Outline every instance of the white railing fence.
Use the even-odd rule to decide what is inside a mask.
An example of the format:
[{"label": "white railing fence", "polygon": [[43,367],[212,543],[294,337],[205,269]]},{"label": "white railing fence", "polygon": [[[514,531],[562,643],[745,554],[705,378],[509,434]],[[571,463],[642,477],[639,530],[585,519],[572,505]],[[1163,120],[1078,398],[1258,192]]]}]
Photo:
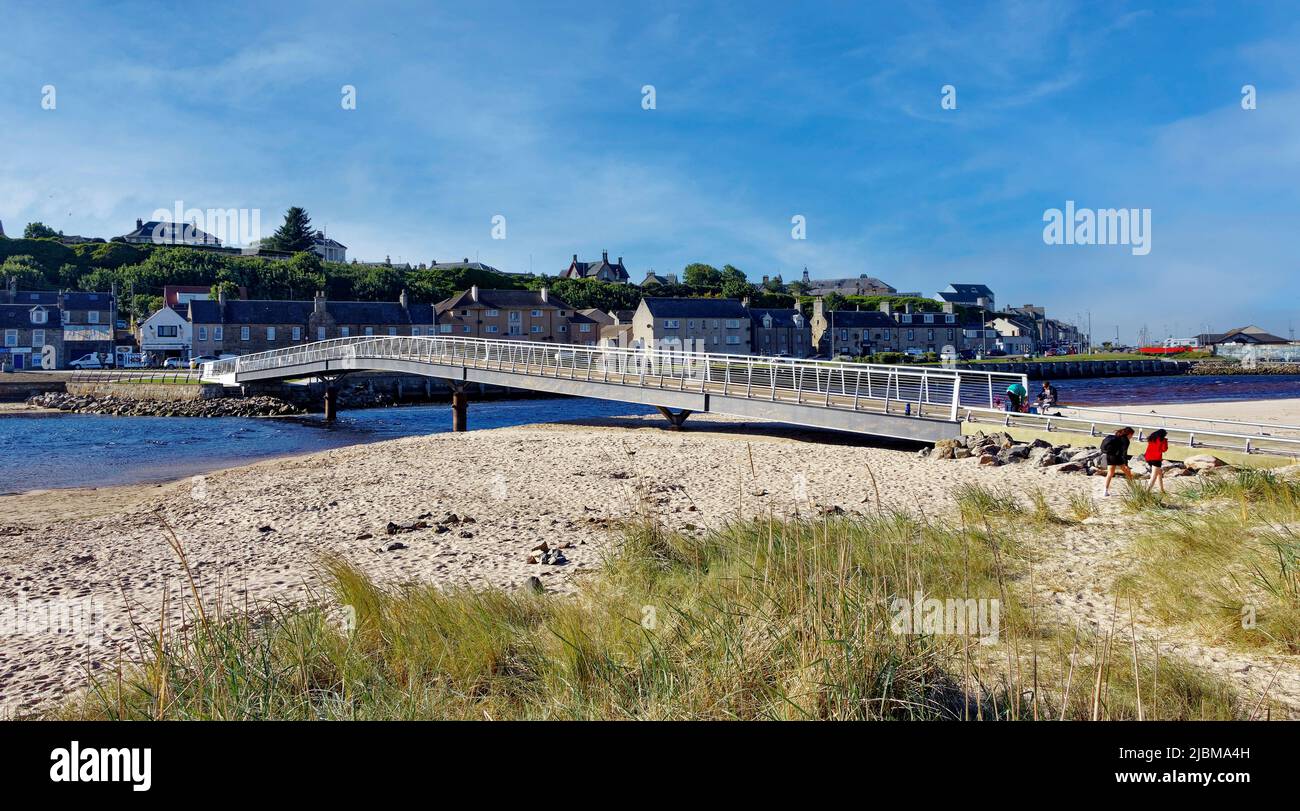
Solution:
[{"label": "white railing fence", "polygon": [[1012,382],[1028,386],[1025,375],[939,368],[817,361],[681,351],[673,348],[617,348],[535,342],[449,337],[342,337],[204,364],[204,379],[216,381],[241,374],[282,369],[291,375],[294,367],[336,360],[386,359],[496,370],[535,376],[558,377],[590,381],[823,405],[827,407],[875,410],[956,420],[962,406],[992,407]]}]

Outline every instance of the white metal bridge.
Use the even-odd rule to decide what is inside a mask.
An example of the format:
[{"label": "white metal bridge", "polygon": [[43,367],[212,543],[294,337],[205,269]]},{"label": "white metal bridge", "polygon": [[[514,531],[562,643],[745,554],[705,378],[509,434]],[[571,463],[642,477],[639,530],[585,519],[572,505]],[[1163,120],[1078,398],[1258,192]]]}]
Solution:
[{"label": "white metal bridge", "polygon": [[326,340],[203,364],[201,381],[231,386],[286,379],[337,377],[352,371],[380,370],[446,379],[456,388],[475,383],[652,405],[678,426],[692,412],[709,412],[866,434],[932,442],[959,435],[966,408],[992,408],[1013,382],[1028,386],[1024,375],[951,369],[818,361],[680,351],[672,348],[621,348],[455,337],[366,337]]}]

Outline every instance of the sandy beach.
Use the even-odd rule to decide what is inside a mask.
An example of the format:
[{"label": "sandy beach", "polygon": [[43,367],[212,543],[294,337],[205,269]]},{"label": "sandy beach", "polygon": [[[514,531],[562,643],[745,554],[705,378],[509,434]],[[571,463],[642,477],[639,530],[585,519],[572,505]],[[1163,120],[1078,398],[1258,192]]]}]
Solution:
[{"label": "sandy beach", "polygon": [[[935,515],[952,512],[951,490],[968,481],[1022,493],[1041,488],[1062,513],[1074,494],[1100,495],[1100,479],[1019,465],[990,469],[971,462],[918,459],[911,448],[876,444],[853,437],[695,415],[684,432],[664,431],[659,417],[610,419],[413,437],[255,464],[161,485],[36,492],[0,498],[0,602],[25,607],[28,619],[38,608],[91,601],[103,617],[106,638],[92,641],[9,623],[0,650],[0,703],[10,714],[47,708],[85,680],[86,671],[114,666],[119,646],[131,650],[138,635],[158,628],[163,617],[176,629],[186,620],[178,607],[185,574],[168,542],[163,519],[173,528],[206,599],[233,607],[306,598],[317,585],[317,563],[323,554],[344,556],[384,582],[418,581],[446,586],[518,588],[534,575],[552,592],[568,593],[619,536],[618,524],[647,510],[670,527],[690,531],[753,515],[817,515],[821,510],[863,512],[882,506]],[[1044,607],[1063,623],[1102,626],[1110,612],[1110,583],[1125,570],[1125,526],[1129,520],[1114,499],[1100,502],[1101,516],[1062,530],[1042,551],[1035,590]],[[1233,680],[1243,690],[1261,693],[1279,667],[1270,695],[1300,713],[1300,668],[1294,658],[1226,651],[1160,632],[1164,654],[1186,658]],[[562,550],[570,562],[562,567],[528,563],[530,550],[543,541]]]}]

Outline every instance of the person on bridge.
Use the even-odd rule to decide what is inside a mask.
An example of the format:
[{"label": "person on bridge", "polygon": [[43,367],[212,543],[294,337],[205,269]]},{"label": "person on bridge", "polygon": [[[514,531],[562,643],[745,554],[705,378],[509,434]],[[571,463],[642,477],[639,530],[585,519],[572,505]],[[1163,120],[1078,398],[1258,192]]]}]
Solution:
[{"label": "person on bridge", "polygon": [[1168,451],[1169,446],[1166,429],[1158,429],[1149,435],[1147,447],[1144,454],[1144,458],[1151,468],[1151,476],[1148,486],[1148,492],[1152,491],[1158,482],[1162,494],[1167,492],[1163,483],[1163,454]]},{"label": "person on bridge", "polygon": [[1038,406],[1040,411],[1047,407],[1055,407],[1058,403],[1058,390],[1048,381],[1044,381],[1043,386],[1038,396]]},{"label": "person on bridge", "polygon": [[1104,496],[1108,497],[1111,483],[1117,470],[1123,472],[1131,486],[1134,478],[1128,463],[1128,451],[1131,438],[1135,432],[1131,427],[1124,427],[1117,430],[1102,441],[1100,449],[1105,455],[1108,468],[1104,484]]},{"label": "person on bridge", "polygon": [[1027,391],[1024,385],[1018,381],[1008,386],[1006,393],[1008,398],[1007,411],[1018,412],[1023,412],[1027,397]]}]

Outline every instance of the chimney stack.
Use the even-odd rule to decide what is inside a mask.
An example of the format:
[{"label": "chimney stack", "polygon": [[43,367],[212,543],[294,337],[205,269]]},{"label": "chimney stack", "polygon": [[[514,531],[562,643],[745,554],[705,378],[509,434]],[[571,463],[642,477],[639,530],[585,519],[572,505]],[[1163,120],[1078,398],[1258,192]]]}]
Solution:
[{"label": "chimney stack", "polygon": [[479,301],[479,289],[477,285],[472,285],[470,289],[471,300],[476,303]]},{"label": "chimney stack", "polygon": [[326,306],[326,299],[323,291],[317,291],[314,298],[314,312],[317,314],[325,314]]},{"label": "chimney stack", "polygon": [[624,265],[623,264],[623,257],[619,256],[617,260],[617,264],[620,266]]},{"label": "chimney stack", "polygon": [[942,306],[942,312],[949,314],[952,314],[954,311],[954,304],[950,302],[945,302]]},{"label": "chimney stack", "polygon": [[548,291],[546,287],[540,287],[540,298],[543,303],[549,303],[548,295]]},{"label": "chimney stack", "polygon": [[578,254],[574,253],[572,258],[574,263],[577,263],[578,259]]},{"label": "chimney stack", "polygon": [[143,227],[143,220],[138,218],[137,217],[136,224],[136,228],[139,229]]},{"label": "chimney stack", "polygon": [[892,310],[891,304],[888,300],[884,300],[878,303],[878,310],[882,313],[887,315],[891,314]]},{"label": "chimney stack", "polygon": [[400,294],[399,298],[399,302],[401,306],[404,310],[408,308],[408,297],[407,292],[404,288]]},{"label": "chimney stack", "polygon": [[814,318],[820,316],[824,316],[824,300],[821,296],[814,298],[813,307],[813,312]]}]

